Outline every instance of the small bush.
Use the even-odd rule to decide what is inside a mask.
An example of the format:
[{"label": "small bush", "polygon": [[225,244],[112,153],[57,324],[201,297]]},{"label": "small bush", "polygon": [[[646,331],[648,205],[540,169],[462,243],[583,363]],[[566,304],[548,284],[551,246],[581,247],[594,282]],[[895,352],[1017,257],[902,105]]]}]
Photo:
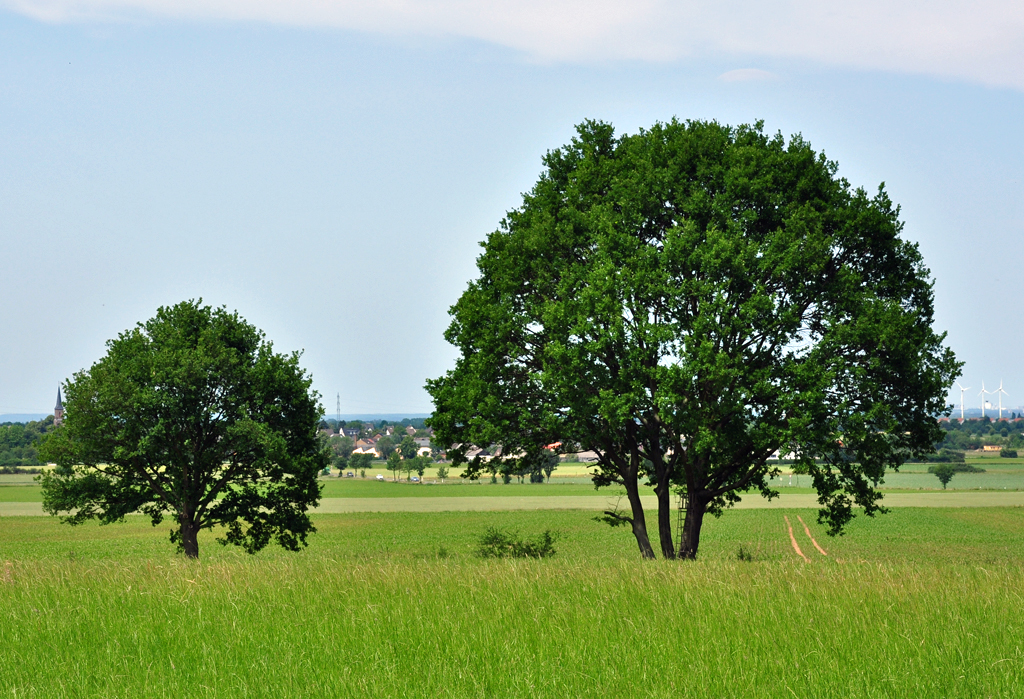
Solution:
[{"label": "small bush", "polygon": [[554,544],[557,537],[548,530],[544,531],[535,541],[519,539],[517,532],[508,532],[492,527],[480,537],[477,553],[481,558],[543,558],[555,555]]},{"label": "small bush", "polygon": [[1005,448],[1000,450],[1000,457],[1005,458],[1017,458],[1018,454],[1015,449],[1009,449]]},{"label": "small bush", "polygon": [[737,560],[742,561],[748,562],[753,560],[753,555],[742,546],[740,546],[737,552]]}]

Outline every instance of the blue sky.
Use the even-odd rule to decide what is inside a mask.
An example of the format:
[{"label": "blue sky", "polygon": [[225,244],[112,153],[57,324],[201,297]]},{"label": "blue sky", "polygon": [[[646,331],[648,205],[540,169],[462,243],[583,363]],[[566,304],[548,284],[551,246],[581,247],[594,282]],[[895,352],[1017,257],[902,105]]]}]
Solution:
[{"label": "blue sky", "polygon": [[963,383],[976,391],[1003,381],[1013,406],[1024,405],[1021,305],[1024,229],[1024,11],[1009,3],[847,4],[842,15],[811,11],[812,3],[691,5],[590,3],[320,2],[179,2],[175,0],[0,0],[0,413],[47,411],[58,383],[103,356],[105,341],[166,305],[193,297],[237,310],[285,351],[300,349],[330,415],[340,392],[343,413],[429,412],[423,381],[450,368],[456,354],[442,339],[449,308],[473,276],[480,242],[539,176],[543,152],[568,142],[578,121],[603,118],[625,133],[674,116],[740,123],[763,119],[767,130],[801,134],[834,160],[849,181],[873,191],[881,180],[902,208],[906,237],[918,242],[935,278],[938,324],[965,365]]}]

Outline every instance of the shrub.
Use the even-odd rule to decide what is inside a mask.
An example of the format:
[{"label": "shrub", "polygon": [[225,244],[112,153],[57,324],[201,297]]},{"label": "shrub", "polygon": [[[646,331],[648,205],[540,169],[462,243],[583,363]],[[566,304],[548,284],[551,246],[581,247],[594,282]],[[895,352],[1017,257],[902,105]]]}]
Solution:
[{"label": "shrub", "polygon": [[1000,450],[1000,457],[1005,458],[1017,458],[1018,455],[1016,449],[1009,449],[1005,448]]},{"label": "shrub", "polygon": [[535,540],[520,539],[517,532],[507,532],[490,526],[480,538],[477,553],[481,558],[543,558],[555,555],[554,543],[557,537],[548,530],[544,532]]},{"label": "shrub", "polygon": [[[949,464],[953,473],[984,473],[986,470],[966,463],[954,463]],[[928,469],[928,473],[936,473],[936,466],[930,466]]]}]

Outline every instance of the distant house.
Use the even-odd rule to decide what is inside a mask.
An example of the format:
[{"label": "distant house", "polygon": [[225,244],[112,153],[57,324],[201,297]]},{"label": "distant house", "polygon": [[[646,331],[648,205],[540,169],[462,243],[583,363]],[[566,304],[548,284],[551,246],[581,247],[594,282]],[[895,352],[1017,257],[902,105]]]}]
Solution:
[{"label": "distant house", "polygon": [[376,453],[376,447],[373,441],[364,439],[360,439],[355,442],[355,449],[353,453]]},{"label": "distant house", "polygon": [[343,435],[354,439],[359,437],[360,432],[359,428],[345,427],[342,430]]},{"label": "distant house", "polygon": [[1003,448],[999,445],[982,445],[982,451],[999,451]]},{"label": "distant house", "polygon": [[413,436],[416,432],[417,430],[412,426],[410,425],[405,428],[406,435]]}]

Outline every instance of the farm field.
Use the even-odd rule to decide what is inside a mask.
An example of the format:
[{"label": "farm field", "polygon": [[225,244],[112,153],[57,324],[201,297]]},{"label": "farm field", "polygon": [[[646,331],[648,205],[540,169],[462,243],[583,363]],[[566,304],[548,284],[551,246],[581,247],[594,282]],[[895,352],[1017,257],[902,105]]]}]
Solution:
[{"label": "farm field", "polygon": [[[617,492],[618,488],[587,489],[585,494],[563,494],[572,490],[558,485],[498,486],[465,487],[463,496],[445,496],[460,489],[432,489],[404,483],[385,484],[391,493],[406,491],[429,491],[433,496],[343,497],[325,497],[314,511],[318,513],[397,512],[467,512],[553,510],[581,510],[598,511],[625,507],[625,496]],[[1024,490],[937,490],[931,489],[926,491],[889,490],[882,501],[886,507],[907,508],[951,508],[1024,507]],[[737,510],[760,509],[817,508],[817,495],[809,488],[786,488],[780,488],[781,495],[769,501],[755,493],[745,494],[736,506]],[[0,517],[30,517],[44,515],[39,490],[37,486],[34,491],[26,488],[6,488],[14,496],[9,499],[0,498]],[[652,513],[656,507],[656,498],[652,495],[642,495],[643,506]],[[27,492],[25,497],[17,493],[23,490]],[[472,496],[474,489],[480,496]]]},{"label": "farm field", "polygon": [[[309,548],[297,554],[269,549],[253,558],[203,537],[198,564],[175,555],[167,540],[167,524],[155,529],[134,516],[123,525],[67,527],[48,517],[0,518],[0,695],[21,697],[520,696],[756,696],[775,697],[888,696],[1020,696],[1024,691],[1024,508],[905,508],[875,519],[857,518],[844,538],[828,538],[810,510],[736,510],[706,524],[699,562],[639,562],[630,533],[593,521],[593,512],[573,511],[318,514]],[[473,555],[476,537],[491,525],[534,535],[548,528],[559,534],[556,557],[539,561],[482,560]],[[792,548],[787,521],[807,561]],[[754,560],[737,560],[741,546]],[[828,555],[819,554],[803,526]]]}]

